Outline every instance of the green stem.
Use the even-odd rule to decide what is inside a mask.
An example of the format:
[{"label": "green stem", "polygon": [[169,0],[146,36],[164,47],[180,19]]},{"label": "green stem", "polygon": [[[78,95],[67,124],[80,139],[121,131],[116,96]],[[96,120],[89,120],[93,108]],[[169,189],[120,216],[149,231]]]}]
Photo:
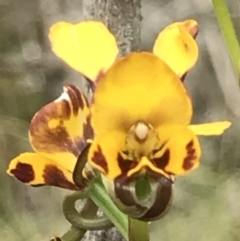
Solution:
[{"label": "green stem", "polygon": [[148,224],[149,223],[134,219],[133,219],[129,217],[129,241],[148,241],[150,240],[149,235]]},{"label": "green stem", "polygon": [[128,220],[127,216],[120,211],[115,205],[110,198],[101,182],[96,182],[92,183],[91,187],[88,192],[89,197],[94,201],[96,205],[100,207],[100,208],[113,223],[116,227],[121,233],[126,240],[128,240]]},{"label": "green stem", "polygon": [[76,210],[75,206],[76,200],[77,202],[80,198],[81,199],[87,198],[88,194],[83,192],[76,192],[66,197],[63,203],[63,212],[65,216],[65,217],[74,227],[87,230],[98,230],[107,229],[113,226],[111,221],[105,216],[97,218],[87,218],[83,216],[85,215],[80,215],[78,211]]},{"label": "green stem", "polygon": [[231,59],[235,70],[238,76],[240,76],[240,48],[237,37],[231,18],[228,8],[226,4],[225,0],[212,0],[212,1],[219,25],[225,40],[229,53]]},{"label": "green stem", "polygon": [[[51,240],[52,241],[80,241],[84,236],[87,230],[85,229],[78,228],[74,227],[70,227],[72,228],[64,234],[60,239],[56,238]],[[80,215],[87,218],[92,218],[96,215],[98,208],[95,204],[93,204],[92,200],[88,198],[84,207],[81,211],[79,215]]]},{"label": "green stem", "polygon": [[60,240],[63,241],[80,241],[83,237],[85,234],[87,230],[84,229],[80,229],[78,228],[73,227],[63,235]]}]

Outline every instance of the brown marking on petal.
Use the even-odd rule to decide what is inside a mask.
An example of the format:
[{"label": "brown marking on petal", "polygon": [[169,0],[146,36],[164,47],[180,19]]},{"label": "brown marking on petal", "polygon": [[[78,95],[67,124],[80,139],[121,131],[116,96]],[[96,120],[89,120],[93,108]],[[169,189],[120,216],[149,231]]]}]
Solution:
[{"label": "brown marking on petal", "polygon": [[167,149],[166,150],[161,157],[156,158],[152,159],[152,163],[157,167],[163,170],[164,170],[167,165],[168,165],[170,158],[170,151],[171,150]]},{"label": "brown marking on petal", "polygon": [[62,114],[61,118],[68,120],[70,118],[71,114],[71,108],[69,102],[66,100],[62,100],[62,104],[61,109]]},{"label": "brown marking on petal", "polygon": [[49,185],[60,187],[72,190],[78,190],[79,188],[69,181],[67,179],[64,175],[62,171],[55,166],[53,165],[47,165],[44,170],[43,173],[44,173],[43,176],[45,183]]},{"label": "brown marking on petal", "polygon": [[184,170],[188,170],[192,168],[197,157],[196,156],[196,152],[194,148],[194,144],[193,140],[189,142],[186,146],[187,156],[184,158],[182,167],[183,167]]},{"label": "brown marking on petal", "polygon": [[67,85],[66,88],[67,86],[67,92],[69,97],[71,101],[72,107],[73,115],[76,116],[78,115],[79,107],[79,103],[78,98],[75,91],[73,91],[75,90],[71,88],[71,85]]},{"label": "brown marking on petal", "polygon": [[[80,137],[75,137],[75,139],[71,140],[67,131],[65,127],[62,119],[58,119],[55,110],[49,110],[48,105],[44,107],[44,113],[37,113],[34,117],[30,126],[30,134],[35,137],[32,139],[32,143],[35,148],[39,151],[46,151],[50,153],[62,151],[60,152],[72,152],[76,157],[80,154],[86,143],[85,139]],[[56,122],[59,121],[59,123],[57,123],[55,128],[49,128],[48,125],[49,120],[52,120],[53,118]],[[62,103],[66,103],[66,107],[69,102],[65,101]]]},{"label": "brown marking on petal", "polygon": [[34,171],[31,165],[30,164],[22,163],[19,161],[16,166],[15,169],[10,170],[10,173],[14,175],[18,180],[24,183],[29,183],[34,180],[35,176]]},{"label": "brown marking on petal", "polygon": [[108,164],[100,146],[99,145],[97,151],[94,151],[93,157],[92,158],[92,162],[93,162],[102,168],[103,168],[104,172],[107,173],[108,173]]},{"label": "brown marking on petal", "polygon": [[[83,96],[85,96],[81,94],[78,88],[73,85],[68,85],[75,94],[77,98],[78,102],[78,106],[82,109],[84,108],[84,103],[82,97]],[[86,102],[87,104],[87,101]]]},{"label": "brown marking on petal", "polygon": [[192,38],[196,38],[199,32],[199,30],[198,26],[194,26],[196,27],[191,28],[190,32],[189,30],[190,34],[194,37]]},{"label": "brown marking on petal", "polygon": [[189,33],[193,38],[196,38],[198,34],[199,30],[198,24],[194,21],[194,22],[190,20],[186,20],[188,21],[185,21],[183,27],[184,25],[184,27]]},{"label": "brown marking on petal", "polygon": [[138,165],[138,162],[136,161],[131,160],[127,159],[124,159],[120,153],[118,153],[117,159],[119,168],[121,169],[122,174],[124,174],[128,172],[130,170]]},{"label": "brown marking on petal", "polygon": [[183,83],[188,73],[187,71],[181,78],[181,80]]},{"label": "brown marking on petal", "polygon": [[188,52],[192,49],[190,49],[188,43],[184,42],[183,45],[184,43],[184,47],[186,51],[187,52]]},{"label": "brown marking on petal", "polygon": [[[31,135],[36,137],[31,141],[36,149],[41,150],[47,151],[51,153],[59,151],[71,152],[72,153],[77,157],[85,146],[86,143],[84,139],[79,138],[75,138],[74,142],[74,144],[70,138],[68,133],[63,125],[62,120],[59,120],[58,127],[49,129],[47,125],[48,117],[48,115],[41,115],[37,114],[34,118],[34,124],[30,126],[30,131]],[[42,134],[41,135],[43,127],[44,129],[44,134]]]},{"label": "brown marking on petal", "polygon": [[92,127],[91,124],[90,116],[88,116],[86,122],[88,122],[84,124],[83,129],[83,136],[85,140],[89,139],[93,139],[94,135],[94,132]]},{"label": "brown marking on petal", "polygon": [[199,27],[197,26],[193,26],[187,29],[188,31],[194,39],[197,37],[199,31]]}]

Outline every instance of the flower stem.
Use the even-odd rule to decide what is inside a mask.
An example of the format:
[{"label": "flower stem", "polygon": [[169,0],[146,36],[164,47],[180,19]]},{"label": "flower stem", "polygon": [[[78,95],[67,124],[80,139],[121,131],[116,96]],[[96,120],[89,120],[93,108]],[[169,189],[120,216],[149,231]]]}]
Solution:
[{"label": "flower stem", "polygon": [[[66,197],[63,203],[63,210],[65,217],[74,227],[87,230],[98,230],[107,229],[111,227],[112,227],[112,222],[105,216],[97,218],[93,218],[95,215],[98,208],[93,210],[93,215],[88,215],[92,217],[88,218],[84,217],[83,213],[82,212],[79,214],[75,207],[75,203],[80,199],[84,199],[88,196],[87,192],[76,192]],[[88,212],[92,212],[92,210],[88,210]],[[87,214],[86,210],[84,212]],[[95,205],[94,202],[93,205]]]},{"label": "flower stem", "polygon": [[213,5],[215,12],[220,28],[225,40],[229,53],[231,59],[235,70],[238,76],[240,76],[240,46],[238,42],[237,36],[234,28],[228,8],[226,3],[225,0],[212,0]]},{"label": "flower stem", "polygon": [[[63,235],[61,239],[63,241],[80,241],[83,237],[87,231],[88,230],[79,228],[73,227]],[[79,214],[79,215],[84,217],[87,218],[91,218],[95,217],[95,216],[97,212],[98,208],[93,201],[89,198],[88,198],[83,208]]]},{"label": "flower stem", "polygon": [[[86,228],[81,228],[73,226],[72,226],[70,230],[65,233],[61,238],[57,238],[50,240],[53,241],[80,241],[84,236],[87,230]],[[84,207],[83,208],[80,213],[75,213],[76,217],[71,217],[70,219],[72,218],[76,220],[78,220],[79,216],[84,218],[86,219],[90,219],[95,217],[97,212],[98,208],[94,202],[89,198],[88,197]],[[84,193],[74,193],[73,195],[67,196],[69,197],[65,199],[64,203],[65,207],[62,208],[65,209],[70,205],[70,209],[73,207],[71,206],[75,206],[75,202],[80,198],[84,198],[86,194]],[[76,221],[72,223],[79,222],[80,221]],[[67,204],[66,201],[66,200],[68,200]]]},{"label": "flower stem", "polygon": [[89,197],[94,201],[96,205],[100,207],[100,208],[112,222],[121,233],[126,240],[128,240],[128,220],[127,216],[120,211],[115,205],[107,193],[104,186],[103,185],[100,181],[94,181],[96,182],[92,183],[91,187],[88,192]]},{"label": "flower stem", "polygon": [[83,237],[85,234],[87,230],[83,229],[80,229],[78,228],[73,227],[68,231],[61,237],[61,241],[80,241]]},{"label": "flower stem", "polygon": [[134,219],[133,219],[129,217],[129,241],[148,241],[150,240],[149,235],[148,224],[149,223]]}]

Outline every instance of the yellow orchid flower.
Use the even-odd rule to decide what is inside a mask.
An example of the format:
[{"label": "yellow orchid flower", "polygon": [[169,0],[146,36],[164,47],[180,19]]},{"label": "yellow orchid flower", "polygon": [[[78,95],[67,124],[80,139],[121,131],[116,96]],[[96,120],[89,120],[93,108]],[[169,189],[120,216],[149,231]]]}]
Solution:
[{"label": "yellow orchid flower", "polygon": [[198,29],[196,21],[188,20],[183,22],[175,23],[165,28],[158,36],[153,49],[153,53],[147,52],[132,53],[117,60],[119,52],[115,38],[101,22],[87,21],[76,24],[72,24],[65,22],[56,23],[51,27],[49,36],[54,53],[68,64],[86,77],[94,91],[92,106],[88,104],[86,98],[79,89],[71,85],[64,87],[64,91],[59,98],[41,109],[34,117],[30,125],[29,137],[36,153],[24,153],[12,160],[7,172],[21,181],[35,186],[47,184],[72,189],[80,189],[74,183],[72,175],[78,157],[86,145],[88,139],[92,139],[91,147],[88,156],[89,163],[108,178],[112,179],[122,176],[129,178],[141,173],[154,174],[161,174],[167,176],[185,174],[198,167],[201,154],[200,146],[196,135],[219,135],[230,126],[229,121],[196,125],[190,125],[192,114],[192,106],[191,101],[181,80],[187,72],[196,63],[198,56],[198,48],[195,39]]},{"label": "yellow orchid flower", "polygon": [[91,110],[91,122],[96,136],[91,147],[89,155],[89,162],[96,168],[102,172],[109,178],[113,179],[123,175],[130,177],[141,172],[159,173],[167,176],[172,175],[183,175],[193,170],[199,166],[199,161],[201,154],[200,146],[196,135],[218,135],[231,125],[229,122],[208,123],[190,126],[190,122],[192,117],[192,106],[191,101],[182,82],[179,78],[169,67],[166,63],[152,53],[140,52],[142,53],[132,53],[118,61],[109,69],[99,83],[94,94],[94,101]]}]

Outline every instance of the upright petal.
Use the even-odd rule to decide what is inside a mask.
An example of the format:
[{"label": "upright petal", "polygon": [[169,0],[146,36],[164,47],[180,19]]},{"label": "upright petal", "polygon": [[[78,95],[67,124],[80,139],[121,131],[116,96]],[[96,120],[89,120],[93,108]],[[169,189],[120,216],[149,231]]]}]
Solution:
[{"label": "upright petal", "polygon": [[198,29],[198,25],[196,21],[192,20],[186,20],[188,21],[174,23],[168,26],[161,32],[159,34],[154,44],[153,53],[160,58],[169,65],[174,72],[180,77],[181,77],[190,69],[194,66],[198,58],[198,47],[196,42],[193,38],[197,35]]},{"label": "upright petal", "polygon": [[38,153],[23,153],[15,158],[11,161],[7,173],[12,176],[13,176],[20,181],[26,184],[33,186],[37,186],[48,185],[60,187],[73,190],[78,190],[79,188],[73,182],[72,177],[72,173],[62,167],[62,166],[58,165],[53,161],[43,156]]},{"label": "upright petal", "polygon": [[201,135],[206,136],[219,135],[223,134],[223,132],[231,126],[231,122],[227,121],[222,121],[224,122],[218,122],[208,123],[192,125],[189,126],[189,129],[192,130],[195,135]]},{"label": "upright petal", "polygon": [[102,75],[114,62],[118,54],[119,50],[114,36],[108,30],[103,23],[95,21],[86,21],[77,24],[73,24],[66,22],[59,22],[53,25],[50,30],[49,36],[52,46],[52,48],[55,54],[62,59],[73,68],[81,73],[93,82],[98,80]]},{"label": "upright petal", "polygon": [[93,132],[90,125],[89,114],[89,106],[86,98],[78,88],[72,85],[66,85],[63,92],[59,98],[45,106],[36,113],[31,122],[29,133],[30,141],[35,151],[54,161],[59,165],[63,167],[67,170],[72,171],[76,163],[78,156],[86,145],[87,139],[93,138]]}]

